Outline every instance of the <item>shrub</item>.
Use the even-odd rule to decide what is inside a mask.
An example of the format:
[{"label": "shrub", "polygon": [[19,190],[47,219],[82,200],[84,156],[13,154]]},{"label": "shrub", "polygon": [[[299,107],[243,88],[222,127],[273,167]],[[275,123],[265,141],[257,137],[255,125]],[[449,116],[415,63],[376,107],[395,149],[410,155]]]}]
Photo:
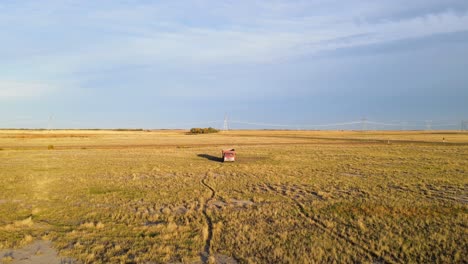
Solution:
[{"label": "shrub", "polygon": [[216,129],[211,127],[207,127],[209,128],[194,128],[190,129],[190,133],[193,134],[201,134],[216,133],[220,131]]},{"label": "shrub", "polygon": [[191,130],[190,128],[190,133],[194,134],[198,134],[202,133],[202,129],[200,128],[192,128]]}]

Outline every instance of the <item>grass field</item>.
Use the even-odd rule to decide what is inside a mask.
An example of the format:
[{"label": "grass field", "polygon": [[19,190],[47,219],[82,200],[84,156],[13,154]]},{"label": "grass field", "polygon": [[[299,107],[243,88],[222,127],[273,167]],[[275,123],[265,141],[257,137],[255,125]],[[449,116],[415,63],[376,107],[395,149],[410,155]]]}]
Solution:
[{"label": "grass field", "polygon": [[[58,130],[54,131],[0,130],[0,249],[21,248],[40,240],[50,241],[60,254],[84,263],[154,262],[265,263],[363,262],[398,263],[419,262],[468,263],[468,133],[449,131],[415,132],[287,131],[232,131],[207,135],[188,135],[183,131],[126,131]],[[221,148],[236,148],[238,157],[235,163],[220,163]],[[15,261],[10,257],[3,257],[4,262]]]}]

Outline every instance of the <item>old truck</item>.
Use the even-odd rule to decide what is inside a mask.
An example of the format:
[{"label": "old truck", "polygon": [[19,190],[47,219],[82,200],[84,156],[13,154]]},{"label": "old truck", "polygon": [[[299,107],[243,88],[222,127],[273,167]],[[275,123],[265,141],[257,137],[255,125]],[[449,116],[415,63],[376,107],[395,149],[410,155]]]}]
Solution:
[{"label": "old truck", "polygon": [[222,150],[222,158],[223,162],[229,161],[234,162],[236,157],[236,154],[235,149],[230,149],[228,150]]}]

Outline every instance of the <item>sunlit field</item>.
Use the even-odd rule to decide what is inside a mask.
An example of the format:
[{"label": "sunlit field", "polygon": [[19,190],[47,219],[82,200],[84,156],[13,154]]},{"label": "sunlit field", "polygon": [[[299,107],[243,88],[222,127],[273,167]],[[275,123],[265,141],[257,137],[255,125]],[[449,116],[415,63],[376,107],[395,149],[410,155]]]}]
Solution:
[{"label": "sunlit field", "polygon": [[[190,135],[183,131],[127,131],[59,130],[50,131],[0,130],[0,253],[0,260],[8,264],[16,260],[8,251],[22,248],[38,241],[48,241],[66,261],[88,263],[178,263],[301,263],[328,262],[401,263],[416,262],[467,263],[468,256],[468,133],[452,131],[231,131],[205,135]],[[222,148],[236,148],[237,162],[221,163]]]}]

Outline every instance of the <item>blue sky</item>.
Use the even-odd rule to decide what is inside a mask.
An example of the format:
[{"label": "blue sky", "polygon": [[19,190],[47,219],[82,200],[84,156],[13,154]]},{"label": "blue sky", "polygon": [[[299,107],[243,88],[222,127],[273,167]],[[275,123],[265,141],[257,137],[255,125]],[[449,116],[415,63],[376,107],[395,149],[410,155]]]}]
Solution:
[{"label": "blue sky", "polygon": [[[457,128],[460,120],[468,118],[468,1],[454,0],[308,1],[207,1],[197,0],[175,1],[106,1],[68,0],[18,1],[0,0],[0,127],[47,127],[49,116],[53,116],[52,126],[56,128],[112,128],[119,127],[164,128],[202,126],[221,126],[226,112],[232,121],[231,127],[272,128],[276,126],[256,125],[252,123],[289,125],[282,128],[354,128],[359,125],[320,127],[314,125],[357,121],[364,117],[374,122],[389,124],[407,123],[407,128],[424,128],[425,120],[432,120],[433,128]],[[381,124],[368,124],[377,128],[400,128]]]}]

